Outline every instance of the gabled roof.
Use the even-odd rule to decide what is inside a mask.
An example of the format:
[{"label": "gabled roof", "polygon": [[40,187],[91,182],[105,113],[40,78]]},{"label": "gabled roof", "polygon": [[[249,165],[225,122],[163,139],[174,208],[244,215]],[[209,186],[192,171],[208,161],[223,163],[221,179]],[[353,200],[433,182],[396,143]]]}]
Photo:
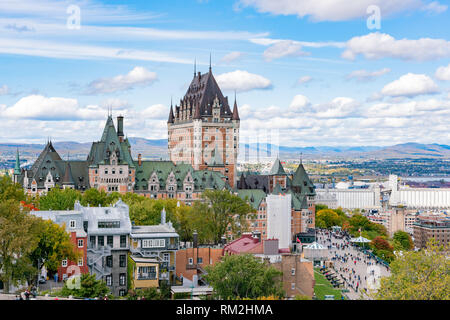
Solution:
[{"label": "gabled roof", "polygon": [[277,158],[274,163],[270,171],[269,175],[287,175],[278,157]]},{"label": "gabled roof", "polygon": [[272,192],[273,195],[279,195],[284,193],[279,183],[277,183]]},{"label": "gabled roof", "polygon": [[63,179],[62,180],[62,184],[65,185],[74,185],[74,181],[72,177],[71,169],[70,164],[69,162],[66,162],[65,170]]}]

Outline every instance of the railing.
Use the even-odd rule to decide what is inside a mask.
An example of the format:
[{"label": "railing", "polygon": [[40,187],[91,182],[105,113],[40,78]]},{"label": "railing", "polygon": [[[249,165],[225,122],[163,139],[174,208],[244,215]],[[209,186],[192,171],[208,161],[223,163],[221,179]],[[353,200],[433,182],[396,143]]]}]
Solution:
[{"label": "railing", "polygon": [[137,280],[156,280],[157,278],[157,277],[156,273],[150,273],[146,274],[139,274],[137,278]]}]

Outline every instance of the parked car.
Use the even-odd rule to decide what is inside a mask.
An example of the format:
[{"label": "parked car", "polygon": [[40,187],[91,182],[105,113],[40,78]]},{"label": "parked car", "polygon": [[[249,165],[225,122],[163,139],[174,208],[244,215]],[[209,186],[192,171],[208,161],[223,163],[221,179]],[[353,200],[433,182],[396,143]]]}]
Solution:
[{"label": "parked car", "polygon": [[39,277],[39,281],[38,279],[39,284],[45,284],[46,282],[46,281],[45,277]]}]

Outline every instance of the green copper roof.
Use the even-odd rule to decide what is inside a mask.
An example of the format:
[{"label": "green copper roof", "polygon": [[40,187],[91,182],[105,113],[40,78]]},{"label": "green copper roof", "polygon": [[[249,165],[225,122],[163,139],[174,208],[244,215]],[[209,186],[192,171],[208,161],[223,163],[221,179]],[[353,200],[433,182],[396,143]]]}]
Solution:
[{"label": "green copper roof", "polygon": [[272,192],[273,195],[278,195],[283,193],[283,191],[280,185],[279,184],[278,182]]},{"label": "green copper roof", "polygon": [[264,191],[257,189],[242,189],[237,191],[238,195],[241,199],[245,200],[247,199],[249,203],[253,208],[257,210],[259,207],[262,201],[266,198],[266,194]]},{"label": "green copper roof", "polygon": [[14,169],[14,173],[15,175],[19,175],[21,172],[20,167],[20,163],[19,152],[17,148],[16,156],[16,160]]},{"label": "green copper roof", "polygon": [[297,193],[299,193],[303,195],[307,194],[310,195],[314,195],[315,193],[314,186],[307,174],[302,163],[300,163],[296,171],[293,176],[291,184],[294,189],[295,189]]},{"label": "green copper roof", "polygon": [[274,163],[270,171],[269,175],[286,175],[286,174],[282,165],[279,159],[280,158],[277,158]]}]

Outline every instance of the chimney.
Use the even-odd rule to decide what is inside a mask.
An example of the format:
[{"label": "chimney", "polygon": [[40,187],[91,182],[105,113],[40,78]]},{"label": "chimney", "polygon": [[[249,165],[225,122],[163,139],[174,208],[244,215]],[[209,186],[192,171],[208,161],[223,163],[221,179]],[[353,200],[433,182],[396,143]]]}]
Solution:
[{"label": "chimney", "polygon": [[161,223],[159,224],[163,225],[166,224],[166,212],[164,206],[163,209],[161,212]]},{"label": "chimney", "polygon": [[142,155],[140,154],[138,154],[138,165],[141,166],[142,164]]},{"label": "chimney", "polygon": [[193,247],[196,248],[197,248],[198,244],[198,235],[197,231],[194,231],[193,236]]},{"label": "chimney", "polygon": [[123,116],[118,116],[117,119],[117,134],[120,142],[122,142],[124,141],[123,124]]}]

